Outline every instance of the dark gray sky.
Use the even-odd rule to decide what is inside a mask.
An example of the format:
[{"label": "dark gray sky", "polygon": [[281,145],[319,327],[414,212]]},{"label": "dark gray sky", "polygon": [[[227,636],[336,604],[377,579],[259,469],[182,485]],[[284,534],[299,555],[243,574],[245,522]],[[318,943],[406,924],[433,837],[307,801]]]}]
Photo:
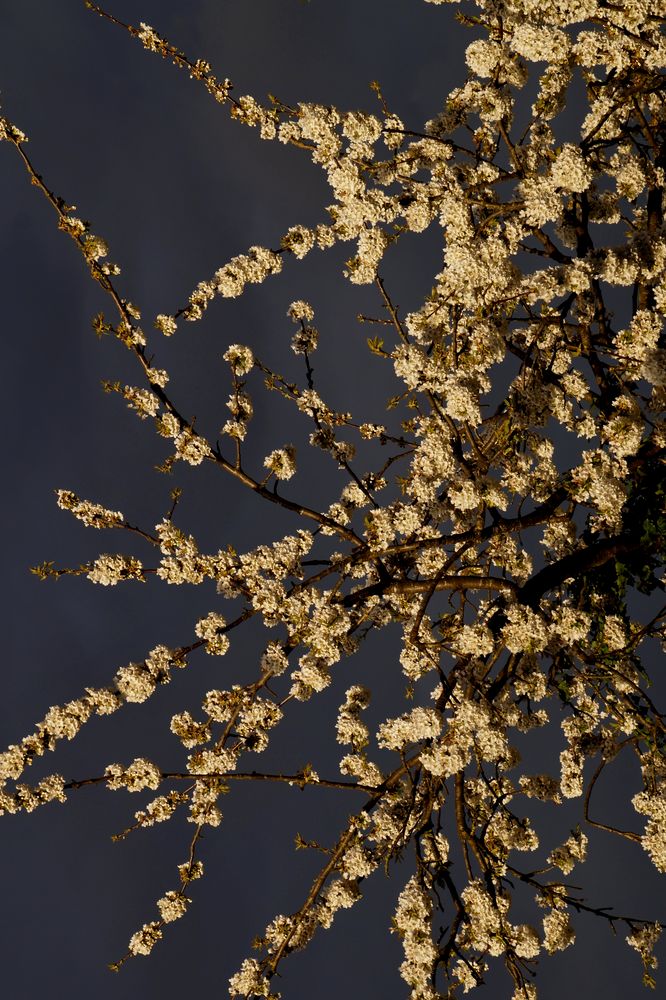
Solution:
[{"label": "dark gray sky", "polygon": [[[101,588],[74,577],[42,584],[27,568],[46,559],[73,566],[127,541],[87,530],[55,506],[54,489],[63,487],[122,511],[133,521],[151,529],[167,511],[172,486],[184,487],[177,523],[212,550],[232,542],[240,551],[300,526],[280,511],[269,510],[215,470],[179,466],[171,479],[152,471],[167,449],[117,398],[100,391],[101,378],[138,381],[132,359],[117,342],[95,338],[90,317],[108,307],[8,143],[0,152],[3,223],[0,233],[6,444],[2,518],[5,534],[2,616],[4,675],[0,728],[2,746],[24,737],[50,707],[110,681],[117,668],[162,642],[176,646],[190,641],[194,621],[216,604],[213,589],[158,585]],[[182,306],[195,283],[253,244],[275,247],[289,225],[325,221],[323,206],[331,200],[318,168],[301,151],[260,141],[257,134],[236,124],[196,84],[73,1],[0,0],[0,98],[4,113],[30,136],[29,152],[46,181],[105,237],[122,268],[121,291],[149,317]],[[176,821],[113,844],[109,835],[128,826],[143,797],[83,788],[63,806],[0,820],[4,868],[4,929],[0,941],[6,995],[16,1000],[41,997],[176,998],[185,990],[225,994],[227,979],[250,952],[250,941],[276,913],[297,909],[315,871],[316,857],[293,850],[293,836],[330,838],[353,806],[330,792],[255,785],[235,787],[222,805],[226,821],[204,839],[207,878],[193,887],[195,903],[148,959],[136,958],[114,976],[104,966],[124,953],[130,934],[155,916],[154,900],[176,884],[175,864],[184,861],[192,827]],[[206,58],[243,93],[375,110],[369,81],[379,80],[389,105],[416,129],[441,109],[447,92],[464,78],[465,33],[454,20],[454,11],[413,0],[235,0],[118,0],[109,7],[121,19],[147,22],[193,57]],[[287,262],[283,274],[237,300],[216,301],[203,324],[188,326],[170,343],[155,335],[157,362],[173,371],[174,398],[210,432],[223,423],[229,386],[221,355],[230,342],[244,342],[284,374],[298,375],[285,310],[295,297],[312,301],[322,340],[317,367],[332,404],[378,422],[393,386],[370,362],[357,312],[379,312],[373,289],[354,289],[342,278],[343,251]],[[279,988],[288,1000],[310,997],[397,1000],[408,993],[398,974],[401,946],[388,931],[391,909],[403,882],[377,874],[365,890],[366,899],[285,964]],[[251,678],[265,636],[249,627],[219,664],[203,656],[147,703],[93,723],[45,765],[77,779],[142,754],[174,769],[182,766],[181,752],[167,725],[173,711],[196,708],[203,691]],[[340,666],[335,683],[316,705],[297,706],[285,734],[278,732],[269,762],[286,770],[311,761],[333,775],[340,753],[333,740],[334,711],[351,682],[398,694],[403,687],[393,635],[371,642],[363,654]],[[640,961],[599,922],[579,919],[580,948],[543,963],[539,997],[556,1000],[577,976],[583,995],[621,1000],[640,991]],[[659,893],[656,872],[635,847],[591,834],[590,901],[656,918]],[[435,232],[406,242],[409,253],[385,269],[403,311],[417,307],[441,261]],[[278,400],[256,393],[252,446],[261,456],[300,432]],[[342,485],[335,472],[298,481],[299,497],[313,506],[331,503]],[[509,983],[501,975],[490,979],[485,996],[510,997]],[[599,789],[600,808],[616,808],[613,782]],[[618,763],[615,781],[637,781],[634,769]],[[563,817],[563,839],[576,819]]]}]

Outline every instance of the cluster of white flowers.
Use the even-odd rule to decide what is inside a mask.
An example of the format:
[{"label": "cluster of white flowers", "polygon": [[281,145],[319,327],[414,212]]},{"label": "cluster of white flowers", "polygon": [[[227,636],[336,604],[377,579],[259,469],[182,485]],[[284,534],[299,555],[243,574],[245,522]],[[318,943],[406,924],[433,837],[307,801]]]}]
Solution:
[{"label": "cluster of white flowers", "polygon": [[115,677],[115,682],[118,690],[127,702],[143,702],[153,694],[158,684],[168,683],[170,679],[170,667],[175,666],[183,666],[182,662],[176,658],[171,650],[164,646],[159,646],[152,650],[142,663],[132,663],[119,669]]},{"label": "cluster of white flowers", "polygon": [[587,854],[588,838],[579,828],[560,846],[554,849],[548,857],[548,863],[558,867],[566,876],[572,871],[577,862],[581,862],[585,861]]},{"label": "cluster of white flowers", "polygon": [[507,612],[508,621],[503,630],[503,640],[508,649],[514,652],[537,652],[545,648],[549,638],[549,631],[547,625],[540,616],[525,605],[512,605]]},{"label": "cluster of white flowers", "polygon": [[169,820],[174,814],[179,805],[185,803],[188,799],[187,794],[178,792],[171,792],[167,794],[158,796],[149,802],[145,808],[136,812],[135,817],[138,825],[142,827],[146,827]]},{"label": "cluster of white flowers", "polygon": [[184,461],[195,466],[200,464],[211,455],[211,448],[207,441],[202,437],[196,434],[188,426],[179,433],[175,439],[175,448],[177,456]]},{"label": "cluster of white flowers", "polygon": [[519,781],[521,791],[529,797],[534,797],[544,801],[550,800],[559,803],[561,799],[559,781],[551,776],[543,774],[538,775],[521,775]]},{"label": "cluster of white flowers", "polygon": [[236,256],[216,272],[213,279],[200,282],[190,296],[188,307],[185,311],[185,318],[190,321],[199,320],[216,294],[228,298],[238,297],[242,294],[248,284],[261,283],[270,275],[277,274],[282,270],[283,263],[280,254],[259,246],[249,247],[248,253]]},{"label": "cluster of white flowers", "polygon": [[172,336],[176,331],[177,327],[177,323],[174,317],[166,314],[160,314],[156,316],[154,323],[155,327],[165,335],[163,336]]},{"label": "cluster of white flowers", "polygon": [[435,1000],[436,995],[432,989],[432,969],[438,955],[438,950],[432,938],[431,927],[432,901],[429,895],[413,876],[408,882],[399,897],[394,919],[395,931],[400,934],[405,954],[405,958],[400,968],[401,975],[411,988],[411,997],[415,1000]]},{"label": "cluster of white flowers", "polygon": [[164,42],[153,28],[144,22],[140,22],[139,28],[136,33],[143,46],[154,53],[159,51]]},{"label": "cluster of white flowers", "polygon": [[562,909],[553,909],[543,918],[544,940],[544,947],[548,953],[564,950],[575,942],[575,933],[568,913]]},{"label": "cluster of white flowers", "polygon": [[119,511],[110,510],[97,503],[86,500],[82,500],[73,492],[61,489],[56,491],[58,507],[70,512],[87,526],[99,529],[104,528],[121,527],[125,522],[124,515]]},{"label": "cluster of white flowers", "polygon": [[217,577],[217,570],[222,568],[221,563],[227,566],[227,559],[220,553],[218,559],[204,556],[199,551],[196,541],[193,536],[184,534],[167,518],[154,527],[159,540],[162,557],[155,574],[169,584],[180,585],[184,583],[200,584],[206,576]]},{"label": "cluster of white flowers", "polygon": [[369,742],[369,730],[359,717],[360,712],[368,706],[370,699],[370,690],[359,685],[355,685],[347,690],[345,700],[340,708],[336,725],[337,741],[342,744],[350,745],[356,750],[362,750]]},{"label": "cluster of white flowers", "polygon": [[43,779],[35,786],[30,786],[23,783],[17,783],[13,793],[7,792],[0,788],[0,815],[17,813],[22,811],[31,812],[40,806],[53,801],[66,802],[65,780],[61,775],[53,774]]},{"label": "cluster of white flowers", "polygon": [[211,734],[209,722],[197,723],[188,711],[176,714],[172,717],[170,725],[171,730],[180,740],[184,747],[189,748],[208,742]]},{"label": "cluster of white flowers", "polygon": [[177,892],[173,890],[167,892],[165,896],[159,899],[157,903],[161,918],[166,923],[171,922],[183,916],[186,912],[189,901],[182,892]]},{"label": "cluster of white flowers", "polygon": [[666,872],[666,768],[663,762],[656,754],[646,754],[642,763],[647,786],[646,790],[634,796],[632,802],[635,810],[648,817],[644,833],[641,839],[642,845],[659,871]]},{"label": "cluster of white flowers", "polygon": [[264,460],[264,466],[271,471],[277,480],[287,480],[293,477],[296,471],[296,454],[295,449],[292,445],[272,451]]},{"label": "cluster of white flowers", "polygon": [[[273,109],[267,109],[262,106],[250,95],[243,95],[234,102],[230,112],[233,118],[251,127],[259,127],[261,139],[272,140],[277,137],[277,112]],[[222,93],[214,93],[217,100],[223,102],[228,96],[229,88],[227,80],[223,88]],[[207,89],[211,89],[207,82]]]},{"label": "cluster of white flowers", "polygon": [[434,709],[417,707],[395,719],[389,720],[380,726],[377,735],[379,745],[391,749],[401,749],[412,743],[427,739],[433,739],[441,733],[442,721],[440,714]]},{"label": "cluster of white flowers", "polygon": [[289,229],[283,236],[281,240],[281,244],[282,248],[288,250],[298,259],[305,257],[315,244],[316,238],[316,232],[303,226],[296,226]]},{"label": "cluster of white flowers", "polygon": [[123,395],[127,402],[129,407],[135,411],[141,420],[150,417],[155,417],[159,409],[159,400],[155,394],[148,390],[129,386],[125,386],[123,390]]},{"label": "cluster of white flowers", "polygon": [[154,946],[163,936],[162,931],[157,921],[146,924],[131,937],[129,944],[129,950],[131,954],[146,956],[150,954]]},{"label": "cluster of white flowers", "polygon": [[17,127],[2,116],[0,116],[0,141],[6,140],[10,140],[16,143],[23,143],[28,141],[26,135]]},{"label": "cluster of white flowers", "polygon": [[146,788],[157,789],[162,779],[161,770],[155,764],[144,758],[137,758],[126,768],[119,764],[109,764],[105,770],[106,784],[109,789],[116,790],[123,788],[130,792],[138,792]]},{"label": "cluster of white flowers", "polygon": [[288,315],[294,322],[299,324],[300,328],[294,335],[291,342],[292,351],[297,354],[310,354],[318,347],[318,330],[310,324],[314,317],[314,311],[308,303],[299,299],[291,303],[288,310]]},{"label": "cluster of white flowers", "polygon": [[195,628],[196,635],[205,640],[205,649],[209,654],[223,655],[229,650],[230,641],[224,631],[227,623],[225,618],[217,612],[212,611],[204,618],[199,620]]},{"label": "cluster of white flowers", "polygon": [[146,373],[149,380],[152,384],[160,388],[165,388],[169,380],[169,376],[167,371],[163,369],[152,368],[148,368]]},{"label": "cluster of white flowers", "polygon": [[271,993],[269,983],[262,973],[259,963],[256,959],[245,959],[240,970],[229,979],[231,997],[263,997],[267,1000],[278,1000],[278,996]]},{"label": "cluster of white flowers", "polygon": [[242,377],[250,372],[254,364],[254,357],[250,348],[244,345],[231,344],[222,357],[228,363],[234,375],[238,377]]},{"label": "cluster of white flowers", "polygon": [[314,319],[314,311],[310,304],[302,300],[296,300],[290,304],[287,313],[290,318],[296,322],[302,321],[309,322]]},{"label": "cluster of white flowers", "polygon": [[219,826],[222,820],[222,814],[217,804],[218,799],[221,793],[221,789],[217,781],[209,780],[197,780],[190,801],[190,813],[187,820],[199,827],[205,825],[215,828]]},{"label": "cluster of white flowers", "polygon": [[626,938],[627,943],[639,953],[646,969],[656,968],[658,963],[653,953],[655,947],[662,933],[662,928],[659,923],[646,924],[634,929]]},{"label": "cluster of white flowers", "polygon": [[91,582],[105,586],[113,586],[122,581],[131,579],[144,580],[142,563],[135,556],[101,554],[93,563],[87,574],[88,578]]}]

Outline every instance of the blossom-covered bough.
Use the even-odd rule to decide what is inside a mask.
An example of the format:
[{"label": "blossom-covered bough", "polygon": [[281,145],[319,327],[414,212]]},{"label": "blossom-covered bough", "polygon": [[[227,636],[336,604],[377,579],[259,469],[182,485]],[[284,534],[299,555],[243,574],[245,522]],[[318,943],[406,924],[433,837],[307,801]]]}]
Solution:
[{"label": "blossom-covered bough", "polygon": [[[262,139],[300,146],[324,172],[334,198],[319,226],[290,228],[277,248],[252,247],[197,285],[186,304],[158,316],[153,324],[164,337],[201,318],[216,297],[235,297],[313,251],[352,241],[356,248],[345,273],[353,284],[376,286],[380,329],[367,343],[378,364],[392,366],[397,391],[376,424],[358,423],[320,395],[311,361],[319,340],[313,309],[305,300],[289,305],[293,351],[303,359],[301,382],[284,379],[242,344],[224,345],[230,378],[229,418],[215,439],[185,418],[134,305],[125,299],[106,245],[49,186],[26,153],[26,135],[2,118],[0,136],[12,145],[109,299],[115,315],[95,317],[96,330],[117,336],[135,356],[142,381],[138,385],[106,384],[173,445],[165,472],[176,462],[209,463],[293,516],[294,533],[241,554],[230,548],[207,554],[177,521],[177,494],[169,514],[151,531],[130,524],[122,513],[59,489],[58,504],[89,527],[137,534],[143,554],[101,555],[79,568],[36,567],[43,577],[78,572],[101,586],[156,576],[170,585],[216,581],[219,598],[179,649],[157,646],[143,661],[121,667],[110,684],[50,710],[32,733],[0,755],[1,811],[31,810],[85,784],[159,793],[135,814],[138,829],[187,811],[195,833],[176,885],[130,941],[128,955],[146,955],[188,906],[204,867],[198,856],[201,831],[221,823],[220,798],[232,781],[277,781],[349,792],[351,818],[326,846],[326,861],[297,913],[276,916],[262,934],[260,955],[245,960],[230,981],[232,996],[275,996],[278,967],[362,896],[363,882],[398,858],[413,859],[392,920],[406,952],[401,970],[415,1000],[457,996],[481,984],[492,958],[504,960],[520,1000],[536,997],[536,958],[573,944],[575,914],[590,913],[619,927],[642,959],[648,986],[661,926],[653,915],[618,914],[584,897],[566,879],[587,857],[586,825],[636,842],[666,872],[666,769],[664,719],[648,693],[647,639],[664,644],[666,606],[659,601],[666,548],[666,337],[666,236],[663,212],[666,159],[666,4],[661,0],[478,0],[461,16],[475,31],[467,52],[468,80],[444,99],[434,95],[432,120],[414,129],[391,112],[377,84],[377,115],[308,104],[293,106],[241,97],[202,60],[193,62],[150,27],[126,25],[90,1],[86,6],[195,78],[240,123],[258,129]],[[183,710],[169,724],[188,752],[182,772],[166,772],[148,758],[109,765],[103,775],[73,781],[55,773],[32,785],[23,781],[26,768],[93,718],[145,700],[199,649],[218,657],[228,652],[231,632],[247,620],[261,620],[272,632],[252,683],[207,691],[197,717]],[[291,703],[315,698],[369,633],[393,623],[402,626],[402,649],[391,669],[405,674],[408,698],[372,733],[363,718],[372,693],[360,684],[350,687],[339,711],[336,740],[345,748],[338,775],[263,773],[254,764],[278,724],[289,727]],[[257,464],[243,448],[260,384],[284,396],[311,426],[310,443],[345,473],[345,486],[321,511],[308,503],[308,475],[299,476],[295,448],[286,443]],[[444,259],[424,303],[402,316],[381,274],[382,259],[406,232],[418,233],[440,226]],[[638,755],[644,787],[631,801],[645,821],[640,833],[605,824],[591,802],[598,777],[619,753]],[[539,832],[525,813],[534,798],[553,804],[580,799],[580,826],[538,864]],[[566,740],[558,774],[531,774],[513,743],[536,729],[561,726]],[[587,102],[575,109],[579,140],[558,144],[558,120],[572,87],[583,82]],[[534,923],[515,923],[510,904],[520,891],[534,899]],[[645,621],[632,614],[634,590],[653,597]],[[231,621],[219,612],[226,598],[241,599],[243,610]],[[355,460],[358,443],[377,446],[375,463]]]}]

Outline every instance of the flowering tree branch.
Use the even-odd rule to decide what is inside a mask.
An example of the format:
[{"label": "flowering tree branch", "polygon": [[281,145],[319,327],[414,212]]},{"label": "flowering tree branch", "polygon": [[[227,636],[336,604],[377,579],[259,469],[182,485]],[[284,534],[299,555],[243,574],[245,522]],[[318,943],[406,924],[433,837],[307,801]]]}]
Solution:
[{"label": "flowering tree branch", "polygon": [[[244,344],[223,344],[230,388],[225,424],[205,434],[174,398],[142,326],[140,309],[123,297],[107,245],[37,173],[19,126],[0,118],[0,137],[13,148],[114,309],[116,323],[95,316],[94,330],[117,337],[136,359],[141,386],[105,383],[170,446],[161,470],[210,462],[261,499],[288,512],[298,528],[241,554],[232,546],[208,554],[176,521],[178,495],[154,530],[134,525],[120,512],[61,488],[57,504],[89,528],[123,530],[157,556],[151,567],[134,554],[101,554],[77,567],[36,566],[39,576],[84,575],[95,585],[216,583],[217,595],[193,625],[194,639],[176,649],[159,646],[117,672],[112,683],[50,710],[32,733],[0,755],[0,812],[30,811],[86,785],[155,793],[120,837],[186,810],[194,831],[178,885],[158,901],[159,916],[132,934],[126,956],[146,955],[192,902],[185,892],[204,872],[198,853],[203,830],[221,824],[220,798],[233,780],[362,791],[368,800],[325,844],[296,841],[327,855],[298,911],[274,918],[260,938],[260,957],[246,959],[230,980],[231,995],[270,997],[283,960],[360,899],[364,880],[409,854],[411,868],[398,896],[392,928],[404,944],[403,976],[414,1000],[458,997],[482,983],[493,959],[504,961],[519,1000],[535,1000],[534,963],[575,943],[574,914],[589,913],[625,925],[650,986],[661,923],[586,903],[563,879],[588,857],[588,836],[579,825],[561,845],[524,815],[533,797],[556,807],[581,799],[580,822],[641,845],[660,873],[666,871],[666,771],[664,718],[647,692],[646,639],[664,645],[664,608],[642,621],[632,609],[632,594],[663,592],[666,555],[666,246],[663,211],[666,134],[664,18],[626,0],[534,3],[529,0],[476,0],[476,15],[460,15],[478,34],[465,51],[469,75],[422,128],[406,127],[375,85],[379,114],[240,96],[201,59],[194,61],[144,23],[133,27],[88,0],[85,6],[194,78],[240,125],[258,129],[261,139],[296,146],[324,172],[333,199],[317,226],[293,225],[275,249],[253,246],[198,283],[186,303],[154,317],[156,335],[169,337],[282,270],[286,261],[353,242],[344,273],[352,284],[374,286],[383,315],[358,319],[375,324],[385,336],[368,338],[369,364],[389,366],[397,389],[376,423],[361,422],[322,396],[313,364],[320,337],[311,303],[298,299],[287,310],[298,373],[281,375]],[[168,724],[187,754],[183,769],[165,770],[146,758],[108,765],[104,774],[73,781],[54,773],[29,786],[21,781],[26,769],[97,715],[112,714],[128,702],[143,703],[196,655],[227,656],[236,628],[259,620],[271,633],[252,681],[205,692],[198,717],[182,710]],[[407,705],[379,705],[387,718],[372,731],[363,719],[372,693],[359,683],[348,687],[336,719],[342,779],[320,778],[314,769],[265,771],[238,764],[268,747],[275,726],[293,724],[293,703],[314,700],[371,632],[398,624],[403,635],[395,666],[407,680]],[[331,460],[330,503],[322,510],[308,500],[307,466],[291,443],[282,442],[260,461],[248,443],[259,382],[280,395],[309,429],[309,444]],[[405,252],[402,236],[441,229],[442,264],[424,301],[402,315],[379,268],[386,255]],[[625,794],[646,823],[641,834],[590,819],[591,794],[606,766],[625,748],[636,754],[644,785]],[[555,707],[567,742],[554,773],[530,774],[513,739],[555,724]],[[577,143],[558,142],[558,119],[577,73],[587,88]],[[520,892],[531,894],[539,920],[514,924],[510,907]],[[229,622],[219,610],[224,600],[240,600],[242,610]],[[283,483],[298,478],[299,500],[282,496]],[[527,82],[536,83],[535,102],[525,106]],[[585,789],[585,763],[600,758]],[[530,854],[529,871],[516,864],[517,852]],[[514,114],[522,102],[527,123],[519,129]],[[455,849],[464,859],[464,873],[451,866]],[[622,308],[609,309],[610,296],[624,296]]]}]

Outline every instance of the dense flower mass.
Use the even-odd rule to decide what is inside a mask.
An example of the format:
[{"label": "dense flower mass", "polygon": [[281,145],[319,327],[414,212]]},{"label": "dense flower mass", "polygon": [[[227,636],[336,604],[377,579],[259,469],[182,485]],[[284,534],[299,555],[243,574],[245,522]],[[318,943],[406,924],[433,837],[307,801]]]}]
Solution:
[{"label": "dense flower mass", "polygon": [[[147,955],[191,903],[183,890],[204,872],[195,856],[202,830],[222,823],[219,799],[233,779],[278,781],[359,796],[362,803],[323,848],[327,859],[299,910],[276,917],[229,981],[231,996],[273,997],[282,962],[361,898],[364,879],[409,857],[392,924],[405,952],[400,971],[413,1000],[451,1000],[479,986],[495,960],[504,961],[519,1000],[538,997],[531,978],[536,957],[573,947],[577,912],[624,924],[651,985],[660,926],[653,915],[615,916],[564,881],[576,866],[576,883],[600,831],[638,842],[660,873],[666,871],[666,743],[663,717],[649,696],[648,639],[666,649],[666,607],[658,605],[666,558],[666,174],[666,7],[634,0],[468,0],[465,15],[477,34],[466,51],[467,79],[449,95],[434,95],[430,121],[405,125],[380,96],[380,114],[235,96],[203,60],[192,61],[149,26],[126,26],[90,1],[88,6],[194,77],[241,124],[308,153],[329,184],[331,201],[318,225],[289,227],[275,250],[254,245],[199,282],[180,311],[158,314],[154,326],[167,337],[177,333],[177,317],[199,322],[215,298],[234,298],[312,252],[351,242],[345,276],[375,289],[384,337],[368,338],[369,365],[386,365],[396,391],[374,422],[360,423],[323,396],[309,357],[327,331],[307,300],[294,300],[283,317],[285,354],[301,373],[291,378],[272,370],[247,346],[230,342],[223,353],[230,417],[219,432],[190,423],[167,390],[168,372],[155,366],[135,308],[115,289],[116,270],[99,262],[108,250],[47,186],[24,152],[25,134],[0,118],[0,139],[16,148],[119,314],[114,332],[135,356],[146,387],[112,386],[172,449],[165,463],[211,464],[301,523],[292,533],[240,553],[231,547],[208,553],[176,521],[176,503],[152,532],[131,526],[120,512],[59,489],[58,504],[89,527],[131,530],[155,550],[154,566],[132,554],[101,554],[80,568],[36,567],[40,576],[78,573],[103,586],[148,579],[173,585],[215,583],[217,602],[236,601],[234,617],[205,606],[180,650],[158,646],[142,662],[119,668],[112,685],[50,710],[32,733],[0,755],[0,812],[12,813],[65,797],[70,785],[58,774],[24,785],[25,769],[93,718],[145,700],[198,650],[223,656],[236,626],[253,618],[271,632],[250,682],[235,683],[232,663],[196,713],[180,711],[168,723],[186,753],[182,773],[165,772],[147,758],[108,766],[100,780],[110,789],[162,791],[135,815],[139,827],[167,821],[183,806],[194,829],[188,863],[178,866],[182,887],[159,898],[158,916],[131,936],[128,955]],[[340,661],[353,655],[371,632],[391,625],[402,646],[385,670],[403,673],[408,701],[387,707],[385,695],[354,682],[340,705],[334,736],[344,748],[339,775],[320,776],[309,763],[294,774],[263,774],[255,764],[275,729],[335,682]],[[312,507],[307,459],[287,444],[254,461],[244,449],[262,380],[308,428],[310,445],[332,460],[328,506]],[[402,236],[438,226],[442,257],[426,299],[402,315],[381,273],[384,257],[402,249]],[[620,753],[637,755],[643,787],[624,790],[642,830],[618,830],[598,816],[590,801],[596,781]],[[554,727],[562,747],[554,773],[526,773],[517,745],[542,727]],[[578,823],[563,843],[527,815],[537,798],[538,816],[569,799]],[[582,80],[586,97],[575,142],[558,139],[559,114]],[[511,906],[517,897],[534,905],[531,923],[513,923]],[[645,621],[632,612],[634,591],[656,598]],[[463,862],[449,863],[450,838],[457,837]]]}]

